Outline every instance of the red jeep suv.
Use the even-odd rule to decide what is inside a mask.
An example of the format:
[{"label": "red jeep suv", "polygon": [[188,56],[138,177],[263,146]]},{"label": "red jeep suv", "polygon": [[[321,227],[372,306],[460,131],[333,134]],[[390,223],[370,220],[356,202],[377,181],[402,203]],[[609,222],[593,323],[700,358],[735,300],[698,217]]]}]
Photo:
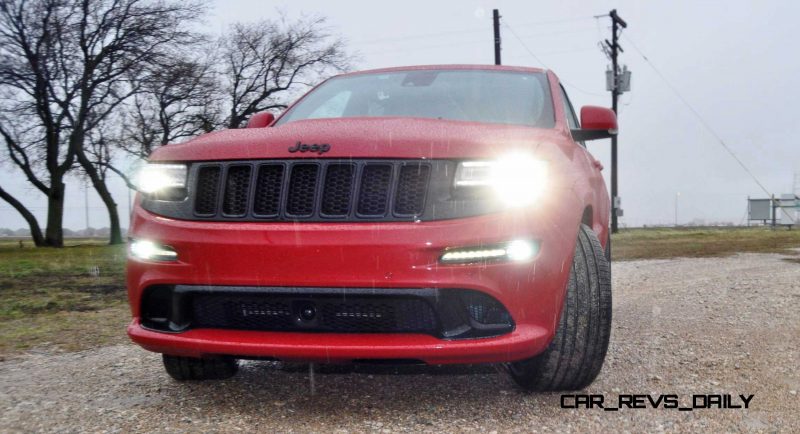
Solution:
[{"label": "red jeep suv", "polygon": [[148,350],[161,353],[167,372],[177,380],[219,379],[235,374],[238,359],[269,359],[331,363],[504,363],[514,380],[527,390],[566,390],[587,387],[601,370],[610,335],[611,299],[608,226],[610,203],[598,162],[586,151],[585,140],[611,137],[618,127],[612,110],[583,106],[579,121],[555,73],[522,67],[457,65],[392,68],[338,75],[315,87],[276,119],[265,112],[252,117],[247,129],[220,131],[156,150],[138,175],[138,195],[132,217],[127,280],[133,319],[127,330],[132,340]]}]

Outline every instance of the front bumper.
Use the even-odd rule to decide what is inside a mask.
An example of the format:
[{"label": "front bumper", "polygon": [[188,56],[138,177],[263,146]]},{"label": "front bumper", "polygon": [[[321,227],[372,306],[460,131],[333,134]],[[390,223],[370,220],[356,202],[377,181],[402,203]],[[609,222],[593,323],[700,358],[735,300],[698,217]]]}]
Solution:
[{"label": "front bumper", "polygon": [[[129,337],[148,350],[186,356],[226,355],[326,362],[343,362],[367,359],[412,359],[434,364],[500,362],[524,359],[542,352],[552,339],[561,309],[577,232],[577,218],[550,212],[526,210],[461,219],[429,222],[377,223],[235,223],[182,221],[156,216],[136,206],[130,237],[153,240],[171,246],[178,252],[179,261],[171,263],[147,262],[129,259],[127,276],[130,302],[134,319],[128,327]],[[416,333],[345,333],[273,332],[198,328],[176,333],[159,332],[143,327],[141,319],[142,293],[153,285],[204,285],[254,287],[300,287],[381,288],[456,288],[480,291],[498,300],[509,311],[515,325],[511,332],[496,337],[454,340]],[[441,265],[438,260],[445,248],[497,243],[520,238],[534,239],[540,243],[540,252],[532,261],[524,263],[498,262],[477,264]]]},{"label": "front bumper", "polygon": [[128,327],[128,335],[145,349],[156,352],[195,357],[211,355],[230,355],[246,357],[337,363],[379,359],[420,361],[431,364],[488,363],[523,359],[541,352],[552,338],[546,328],[522,324],[509,334],[493,338],[448,341],[421,334],[360,334],[263,332],[215,329],[190,330],[180,334],[171,334],[152,331],[142,327],[138,319],[134,319]]}]

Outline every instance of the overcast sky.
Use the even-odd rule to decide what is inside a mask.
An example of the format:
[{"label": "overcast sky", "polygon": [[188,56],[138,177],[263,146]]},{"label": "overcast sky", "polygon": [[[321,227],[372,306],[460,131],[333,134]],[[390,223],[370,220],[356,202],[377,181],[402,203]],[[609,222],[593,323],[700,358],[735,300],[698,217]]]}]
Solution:
[{"label": "overcast sky", "polygon": [[[224,32],[229,23],[275,17],[278,9],[295,18],[303,13],[327,16],[332,27],[346,38],[349,48],[361,56],[356,69],[415,64],[493,63],[491,16],[493,8],[499,8],[503,17],[503,64],[548,67],[562,79],[574,105],[610,105],[610,94],[605,91],[605,70],[609,62],[598,47],[598,42],[610,36],[610,19],[592,17],[616,8],[629,25],[623,33],[621,62],[633,71],[631,92],[621,96],[619,148],[620,194],[625,215],[620,222],[632,226],[674,222],[676,194],[680,193],[677,214],[681,224],[696,219],[744,223],[747,196],[762,197],[766,195],[702,125],[633,47],[638,47],[773,194],[790,193],[795,172],[800,173],[798,105],[800,65],[795,44],[800,34],[797,23],[800,1],[707,1],[429,1],[406,0],[397,2],[228,0],[215,2],[207,23],[209,32]],[[40,194],[3,166],[2,183],[31,207],[44,226],[46,203]],[[65,226],[76,230],[85,226],[84,196],[80,181],[69,179]],[[102,201],[89,189],[90,226],[97,227],[108,225]],[[0,201],[0,227],[25,227],[24,220],[7,204]],[[603,162],[608,183],[610,160],[609,140],[591,142],[588,149]],[[127,228],[127,193],[121,181],[111,185]],[[518,34],[524,45],[514,37],[508,26]],[[541,64],[528,50],[546,64]]]}]

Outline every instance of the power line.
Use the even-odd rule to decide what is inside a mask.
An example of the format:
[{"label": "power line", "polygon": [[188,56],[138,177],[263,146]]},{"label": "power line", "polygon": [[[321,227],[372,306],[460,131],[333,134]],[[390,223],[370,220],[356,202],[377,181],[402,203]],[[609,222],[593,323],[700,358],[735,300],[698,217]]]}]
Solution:
[{"label": "power line", "polygon": [[[510,25],[506,20],[502,20],[502,24],[506,27],[520,44],[526,52],[536,60],[542,67],[546,69],[550,69],[545,62],[532,51],[517,33]],[[597,96],[605,96],[602,94],[596,93],[584,90],[559,77],[561,82],[574,89],[586,94]]]},{"label": "power line", "polygon": [[503,20],[503,24],[512,34],[527,52],[539,63],[546,69],[550,69],[545,63],[545,62],[538,57],[524,42],[514,29],[510,25],[506,20]]},{"label": "power line", "polygon": [[[482,37],[478,39],[472,38],[460,39],[456,42],[429,44],[413,46],[406,46],[398,48],[382,49],[377,49],[359,50],[359,54],[366,55],[377,55],[401,53],[425,51],[430,50],[460,46],[472,45],[472,47],[486,39]],[[590,48],[566,49],[539,53],[548,55],[559,54],[583,51],[591,51],[595,49],[594,47]]]},{"label": "power line", "polygon": [[[591,47],[587,48],[586,47],[582,48],[576,48],[560,50],[548,51],[541,52],[538,54],[542,55],[553,56],[557,55],[570,54],[582,52],[586,52],[595,51],[597,47]],[[523,54],[523,55],[508,56],[507,58],[522,58],[527,56]]]},{"label": "power line", "polygon": [[[732,150],[722,138],[700,114],[682,95],[677,89],[666,77],[649,59],[627,35],[624,35],[625,39],[652,69],[677,97],[689,110],[697,119],[701,124],[717,141],[722,147],[741,167],[753,180],[767,196],[774,197],[770,192],[760,181],[755,175]],[[792,218],[784,208],[779,207],[786,216]]]},{"label": "power line", "polygon": [[[486,31],[485,27],[476,28],[460,29],[448,31],[436,32],[404,36],[351,41],[349,42],[354,45],[365,45],[380,44],[386,42],[399,42],[414,39],[424,39],[433,37],[474,33],[482,33]],[[581,21],[594,18],[590,16],[584,17],[570,18],[529,22],[518,27],[529,27],[553,24]]]},{"label": "power line", "polygon": [[570,87],[574,90],[576,90],[582,93],[589,95],[601,97],[605,97],[606,95],[600,93],[588,91],[577,86],[565,80],[561,77],[559,77],[560,82],[561,82]]},{"label": "power line", "polygon": [[677,89],[666,77],[649,59],[627,35],[622,35],[626,40],[653,70],[678,98],[690,111],[699,121],[704,127],[730,155],[767,195],[771,194],[764,186],[755,175],[742,161],[733,151],[721,137],[690,103],[682,95]]},{"label": "power line", "polygon": [[353,45],[371,45],[382,44],[388,42],[402,42],[415,39],[425,39],[442,36],[467,34],[471,33],[486,32],[485,28],[479,29],[475,28],[473,29],[459,30],[440,32],[419,34],[387,38],[380,38],[349,42]]},{"label": "power line", "polygon": [[574,22],[587,20],[594,19],[594,16],[583,16],[581,17],[569,18],[550,20],[537,21],[533,22],[522,23],[517,27],[527,27],[561,23]]},{"label": "power line", "polygon": [[[591,28],[587,28],[579,29],[571,28],[567,30],[555,31],[544,31],[546,32],[538,31],[534,33],[517,32],[520,37],[529,39],[531,38],[543,36],[552,36],[567,35],[582,34],[589,33],[595,30]],[[519,29],[519,26],[516,27]]]},{"label": "power line", "polygon": [[426,50],[446,48],[455,46],[474,45],[486,39],[484,38],[469,38],[467,39],[461,39],[457,42],[443,43],[430,45],[426,44],[421,46],[405,46],[400,48],[382,49],[371,49],[364,51],[359,51],[360,54],[372,55],[377,54],[403,53],[408,52],[416,52]]}]

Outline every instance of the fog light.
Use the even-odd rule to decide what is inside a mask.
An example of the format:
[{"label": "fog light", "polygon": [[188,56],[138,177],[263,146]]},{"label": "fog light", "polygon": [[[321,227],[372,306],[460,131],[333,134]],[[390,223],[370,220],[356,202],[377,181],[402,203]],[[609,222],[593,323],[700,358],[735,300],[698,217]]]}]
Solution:
[{"label": "fog light", "polygon": [[515,240],[494,245],[449,249],[440,257],[440,261],[444,263],[464,263],[494,260],[507,260],[517,262],[523,262],[532,259],[538,251],[538,243],[533,241],[523,240]]},{"label": "fog light", "polygon": [[510,260],[517,261],[525,261],[531,259],[535,254],[535,248],[533,243],[522,240],[516,240],[509,243],[506,248],[506,255]]},{"label": "fog light", "polygon": [[130,242],[129,251],[131,256],[137,259],[152,261],[176,261],[178,257],[177,253],[173,248],[147,240],[133,240]]}]

